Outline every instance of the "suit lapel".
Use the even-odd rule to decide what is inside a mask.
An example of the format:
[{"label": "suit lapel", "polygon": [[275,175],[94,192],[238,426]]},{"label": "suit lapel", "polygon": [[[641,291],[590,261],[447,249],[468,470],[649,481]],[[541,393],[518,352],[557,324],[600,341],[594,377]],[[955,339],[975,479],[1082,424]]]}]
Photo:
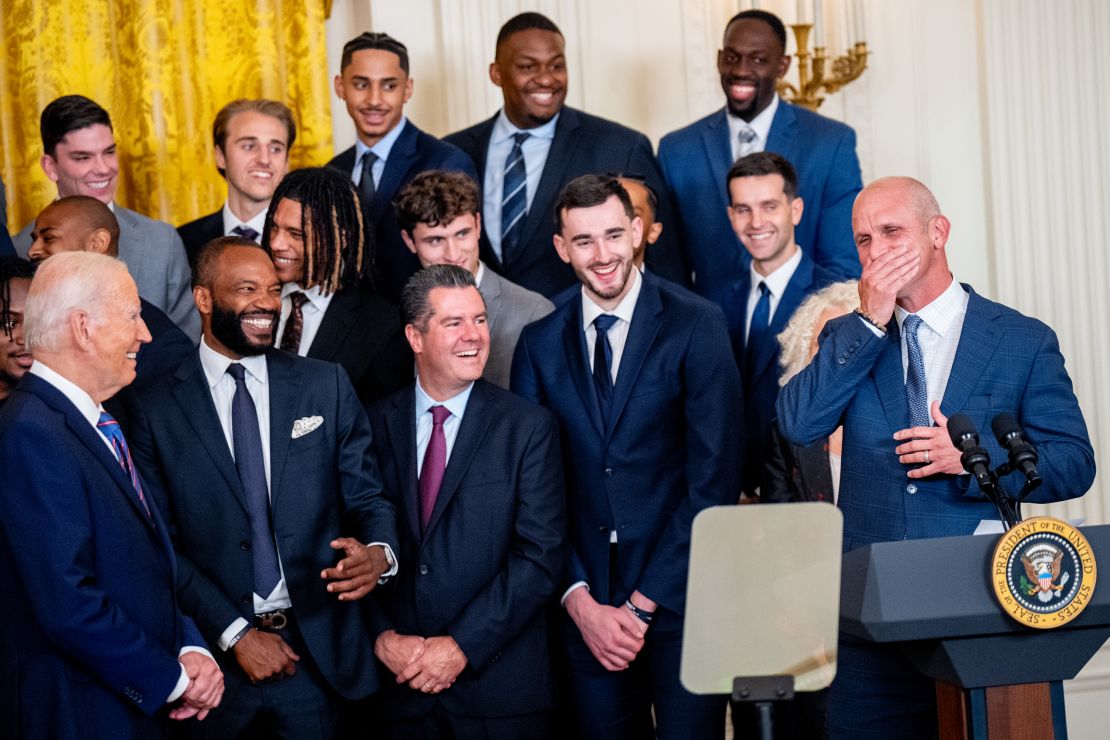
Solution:
[{"label": "suit lapel", "polygon": [[[553,204],[561,184],[564,182],[564,174],[572,158],[572,152],[575,147],[574,132],[579,126],[578,113],[573,109],[564,106],[557,121],[553,139],[536,192],[529,209],[521,232],[520,243],[522,247],[529,243],[533,234],[541,224],[550,223]],[[552,244],[544,245],[545,249],[553,249]],[[520,263],[520,255],[515,260]]]},{"label": "suit lapel", "polygon": [[797,129],[796,124],[796,114],[794,109],[791,105],[780,99],[779,104],[772,122],[765,151],[777,153],[791,161],[795,161],[798,154],[795,150]]},{"label": "suit lapel", "polygon": [[421,538],[419,519],[419,499],[416,469],[416,440],[414,416],[415,412],[415,385],[410,385],[407,389],[394,398],[393,404],[385,421],[401,487],[400,496],[403,503],[405,517],[414,541],[419,542]]},{"label": "suit lapel", "polygon": [[355,322],[355,310],[360,302],[358,288],[344,288],[335,293],[330,302],[307,354],[308,357],[330,361],[342,347]]},{"label": "suit lapel", "polygon": [[485,411],[487,390],[482,380],[477,380],[473,386],[451,453],[429,522],[424,535],[425,541],[430,536],[456,492],[477,452],[492,420],[491,416]]},{"label": "suit lapel", "polygon": [[281,484],[288,453],[294,421],[300,408],[300,390],[304,385],[291,357],[278,350],[271,350],[266,353],[270,406],[270,466],[271,470],[270,487],[271,508],[275,510],[283,488]]},{"label": "suit lapel", "polygon": [[602,420],[600,407],[590,370],[589,356],[582,324],[582,300],[580,292],[570,299],[573,303],[566,315],[566,324],[563,331],[565,357],[570,377],[591,420],[599,438],[605,438],[605,426]]},{"label": "suit lapel", "polygon": [[909,425],[909,413],[905,390],[905,380],[901,354],[900,335],[897,321],[892,317],[887,326],[887,333],[883,339],[885,345],[877,362],[874,373],[874,380],[878,394],[882,402],[886,416],[891,428],[897,430],[906,429]]},{"label": "suit lapel", "polygon": [[958,413],[965,407],[979,379],[988,367],[997,345],[1001,338],[993,320],[998,314],[998,310],[982,299],[969,286],[964,286],[970,295],[956,354],[942,400],[943,412],[947,414]]},{"label": "suit lapel", "polygon": [[706,155],[721,202],[725,207],[730,202],[726,187],[727,172],[732,163],[732,152],[726,113],[723,108],[719,113],[710,119],[707,126],[701,129],[701,136]]},{"label": "suit lapel", "polygon": [[394,195],[416,157],[416,142],[420,132],[410,121],[406,121],[405,125],[390,151],[378,185],[375,191],[374,201],[371,210],[372,223],[380,223],[386,209],[390,207]]},{"label": "suit lapel", "polygon": [[614,388],[606,439],[612,434],[628,401],[632,390],[636,385],[639,375],[653,343],[662,325],[662,315],[663,307],[654,279],[642,276],[643,282],[623,351]]},{"label": "suit lapel", "polygon": [[[489,146],[493,128],[497,115],[476,126],[470,136],[473,142],[468,152],[475,164],[480,186],[479,191],[479,197],[484,197],[485,173]],[[491,267],[500,272],[504,272],[504,266],[493,250],[486,235],[486,230],[482,229],[480,237],[480,257],[487,267]],[[483,207],[483,220],[486,213]]]},{"label": "suit lapel", "polygon": [[478,287],[486,305],[488,330],[492,337],[499,317],[501,289],[501,281],[498,275],[486,267],[483,273],[482,284]]}]

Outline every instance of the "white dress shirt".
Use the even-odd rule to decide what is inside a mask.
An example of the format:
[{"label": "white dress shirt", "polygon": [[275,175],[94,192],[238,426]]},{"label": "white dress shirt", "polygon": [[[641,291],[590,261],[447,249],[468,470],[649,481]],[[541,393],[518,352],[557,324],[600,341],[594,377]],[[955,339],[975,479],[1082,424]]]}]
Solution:
[{"label": "white dress shirt", "polygon": [[597,332],[593,323],[597,316],[609,313],[618,319],[606,333],[612,352],[612,363],[610,369],[612,383],[616,384],[619,368],[636,304],[642,287],[642,278],[638,270],[632,269],[628,277],[632,284],[628,292],[618,305],[611,311],[606,311],[599,306],[582,290],[582,305],[583,325],[589,357],[589,369],[592,373],[594,358],[594,346]]},{"label": "white dress shirt", "polygon": [[525,160],[526,174],[526,213],[530,211],[554,137],[559,114],[541,126],[531,129],[520,129],[511,123],[502,109],[494,123],[489,142],[483,184],[482,227],[495,254],[501,259],[501,207],[506,160],[514,146],[513,135],[519,132],[531,134],[521,146]]},{"label": "white dress shirt", "polygon": [[415,409],[417,456],[416,461],[418,479],[422,471],[424,458],[433,430],[433,420],[430,408],[439,405],[446,407],[450,414],[443,423],[443,428],[446,445],[445,465],[449,460],[473,386],[473,382],[458,394],[442,402],[433,400],[423,389],[418,376],[416,383]]},{"label": "white dress shirt", "polygon": [[763,276],[756,271],[754,261],[749,265],[750,275],[750,286],[745,323],[745,337],[750,336],[750,327],[753,313],[760,297],[759,282],[765,283],[769,292],[769,308],[768,323],[772,320],[783,294],[802,259],[801,249],[797,248],[793,256],[768,276]]},{"label": "white dress shirt", "polygon": [[319,285],[306,290],[300,287],[299,283],[285,283],[282,287],[282,306],[275,337],[275,345],[279,345],[292,310],[291,294],[299,291],[305,293],[307,299],[302,305],[302,314],[303,320],[301,337],[297,354],[306,357],[318,332],[327,309],[336,293],[322,295]]},{"label": "white dress shirt", "polygon": [[231,210],[226,200],[222,210],[223,228],[223,233],[225,236],[234,235],[233,231],[236,227],[243,226],[253,229],[259,236],[254,240],[261,245],[261,239],[265,224],[266,215],[268,209],[264,208],[257,214],[246,222],[241,221]]},{"label": "white dress shirt", "polygon": [[398,124],[372,147],[368,147],[360,139],[356,139],[355,150],[355,160],[352,172],[352,181],[357,187],[360,183],[362,171],[362,157],[368,151],[372,151],[378,158],[373,164],[371,170],[375,185],[375,191],[380,183],[385,166],[392,148],[402,132],[407,123],[407,117],[402,116]]},{"label": "white dress shirt", "polygon": [[[98,424],[103,407],[95,403],[89,394],[78,386],[38,360],[34,360],[28,372],[38,377],[49,384],[65,396],[77,409],[80,414],[96,432],[112,455],[116,457],[116,451],[105,435],[100,432]],[[175,701],[183,695],[187,688],[190,680],[183,664],[180,675],[171,693],[166,700],[167,704]],[[179,658],[189,652],[200,652],[212,659],[211,653],[205,648],[198,646],[183,646],[179,652]],[[170,588],[175,587],[172,583],[166,585]]]},{"label": "white dress shirt", "polygon": [[[916,313],[922,320],[917,336],[922,352],[925,371],[929,405],[942,399],[955,357],[970,296],[954,278],[947,289],[930,303]],[[901,353],[905,379],[908,369],[908,353],[905,334],[901,331],[905,318],[910,314],[897,305],[894,313],[901,335]]]},{"label": "white dress shirt", "polygon": [[753,153],[765,151],[773,119],[779,104],[779,96],[775,93],[769,105],[749,122],[745,122],[740,118],[729,113],[726,117],[728,122],[732,159],[733,163],[740,158],[740,131],[746,127],[750,127],[756,134],[756,138],[748,145]]}]

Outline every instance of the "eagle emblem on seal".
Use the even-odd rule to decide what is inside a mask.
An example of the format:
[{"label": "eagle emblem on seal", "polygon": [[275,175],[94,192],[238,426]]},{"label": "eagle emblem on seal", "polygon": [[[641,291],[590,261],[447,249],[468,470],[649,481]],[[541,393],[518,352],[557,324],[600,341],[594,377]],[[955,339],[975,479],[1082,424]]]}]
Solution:
[{"label": "eagle emblem on seal", "polygon": [[1020,556],[1026,576],[1022,584],[1027,596],[1034,597],[1042,603],[1047,603],[1059,596],[1070,578],[1068,573],[1061,575],[1064,552],[1050,544],[1040,544],[1030,548]]}]

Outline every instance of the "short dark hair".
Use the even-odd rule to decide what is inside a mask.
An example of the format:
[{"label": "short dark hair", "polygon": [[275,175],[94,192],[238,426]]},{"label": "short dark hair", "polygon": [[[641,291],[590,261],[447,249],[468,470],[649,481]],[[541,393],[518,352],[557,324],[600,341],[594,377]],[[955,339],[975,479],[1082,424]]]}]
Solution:
[{"label": "short dark hair", "polygon": [[455,265],[439,264],[426,267],[413,274],[407,281],[402,291],[401,306],[403,320],[406,325],[412,324],[420,333],[425,333],[434,314],[430,301],[430,293],[437,288],[461,288],[472,287],[477,289],[475,278],[468,270]]},{"label": "short dark hair", "polygon": [[654,189],[648,182],[645,176],[637,173],[629,173],[611,172],[606,175],[619,179],[630,180],[636,182],[642,186],[647,194],[648,204],[651,210],[653,220],[658,214],[658,196]]},{"label": "short dark hair", "polygon": [[98,229],[103,229],[108,232],[110,239],[108,247],[108,256],[118,256],[118,250],[120,231],[118,220],[111,209],[105,204],[99,200],[90,196],[80,195],[71,195],[54,201],[40,211],[40,215],[48,209],[57,207],[73,209],[83,225],[88,228],[89,233]]},{"label": "short dark hair", "polygon": [[739,12],[730,19],[726,25],[725,30],[726,35],[729,28],[734,23],[740,20],[748,19],[761,21],[769,25],[772,31],[780,42],[784,53],[786,49],[786,30],[782,21],[775,14],[762,10],[752,9]]},{"label": "short dark hair", "polygon": [[556,24],[546,16],[536,12],[523,12],[507,20],[500,29],[496,39],[495,50],[495,59],[503,43],[510,37],[519,32],[533,29],[551,32],[563,36],[562,32]]},{"label": "short dark hair", "polygon": [[[296,124],[291,110],[284,104],[278,101],[266,99],[237,99],[222,107],[213,121],[213,144],[226,154],[225,146],[230,121],[235,115],[245,112],[254,112],[274,118],[285,126],[287,134],[287,151],[292,148],[296,137]],[[223,168],[217,168],[221,176],[227,176]]]},{"label": "short dark hair", "polygon": [[615,177],[601,174],[588,174],[576,178],[568,183],[561,192],[555,205],[554,216],[556,231],[561,233],[563,226],[563,211],[572,209],[593,207],[604,204],[612,197],[617,197],[630,220],[636,216],[628,193]]},{"label": "short dark hair", "polygon": [[211,289],[217,276],[217,264],[223,252],[232,247],[245,247],[263,249],[257,243],[244,237],[234,235],[219,237],[212,240],[203,246],[198,254],[196,264],[192,276],[192,287],[202,286]]},{"label": "short dark hair", "polygon": [[729,169],[726,178],[726,189],[733,179],[777,174],[782,176],[784,183],[783,190],[788,199],[792,200],[797,197],[798,183],[796,171],[790,162],[782,156],[772,152],[755,152],[739,159]]},{"label": "short dark hair", "polygon": [[9,339],[12,337],[9,327],[10,318],[11,290],[10,282],[14,279],[29,279],[33,277],[35,270],[35,265],[30,261],[14,256],[0,256],[0,328]]},{"label": "short dark hair", "polygon": [[430,170],[421,173],[411,180],[399,193],[393,203],[400,228],[411,236],[416,225],[421,224],[432,226],[446,225],[461,216],[479,213],[479,200],[478,185],[470,176],[461,172],[438,170]]},{"label": "short dark hair", "polygon": [[40,131],[44,152],[53,158],[57,144],[70,132],[99,124],[112,128],[110,117],[106,110],[89,98],[79,95],[66,95],[53,100],[43,110],[40,117]]},{"label": "short dark hair", "polygon": [[405,75],[409,75],[410,69],[407,49],[404,44],[386,33],[376,32],[365,32],[345,43],[342,51],[340,72],[351,63],[354,53],[363,50],[381,50],[393,53],[398,56],[400,66]]}]

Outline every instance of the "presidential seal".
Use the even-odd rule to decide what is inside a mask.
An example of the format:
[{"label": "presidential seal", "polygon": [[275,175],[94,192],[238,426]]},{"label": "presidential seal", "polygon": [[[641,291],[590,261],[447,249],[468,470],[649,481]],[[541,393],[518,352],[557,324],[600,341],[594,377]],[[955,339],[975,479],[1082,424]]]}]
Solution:
[{"label": "presidential seal", "polygon": [[1019,622],[1036,629],[1052,629],[1071,622],[1086,608],[1095,587],[1097,571],[1094,555],[1084,535],[1066,522],[1050,517],[1037,517],[1020,523],[1002,536],[995,549],[991,569],[991,579],[995,594],[1005,612]]}]

